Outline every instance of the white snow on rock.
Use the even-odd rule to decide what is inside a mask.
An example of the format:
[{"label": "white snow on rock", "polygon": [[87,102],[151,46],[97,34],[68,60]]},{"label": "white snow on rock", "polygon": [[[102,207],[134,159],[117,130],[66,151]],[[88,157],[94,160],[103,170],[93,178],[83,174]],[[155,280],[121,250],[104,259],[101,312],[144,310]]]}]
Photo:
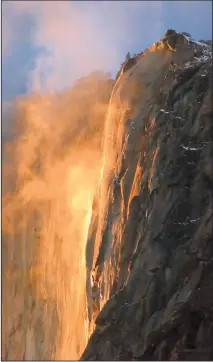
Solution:
[{"label": "white snow on rock", "polygon": [[193,220],[194,219],[186,221],[181,223],[181,222],[174,223],[174,225],[188,225],[192,223],[195,223],[201,219],[200,218]]},{"label": "white snow on rock", "polygon": [[196,47],[199,51],[200,49],[202,50],[202,54],[199,57],[195,56],[191,62],[187,61],[184,66],[185,68],[189,68],[190,66],[196,62],[206,62],[212,59],[212,49],[211,45],[205,43],[200,41],[197,41],[190,37],[184,34],[182,34],[188,42],[190,46],[196,50]]},{"label": "white snow on rock", "polygon": [[182,148],[188,151],[195,151],[203,149],[203,147],[196,148],[192,147],[188,147],[183,145],[180,145]]},{"label": "white snow on rock", "polygon": [[210,47],[206,44],[202,42],[193,40],[192,39],[193,43],[194,43],[203,47],[205,47],[209,48]]},{"label": "white snow on rock", "polygon": [[160,109],[160,111],[166,114],[169,114],[169,112],[164,110],[165,109]]}]

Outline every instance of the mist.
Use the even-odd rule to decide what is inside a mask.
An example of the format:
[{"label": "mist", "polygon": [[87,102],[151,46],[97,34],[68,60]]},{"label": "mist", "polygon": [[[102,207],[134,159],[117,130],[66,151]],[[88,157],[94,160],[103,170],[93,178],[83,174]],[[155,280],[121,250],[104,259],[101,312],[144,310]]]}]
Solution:
[{"label": "mist", "polygon": [[[3,175],[3,253],[4,257],[3,270],[3,312],[4,316],[3,327],[3,354],[6,359],[22,359],[24,353],[26,359],[78,359],[86,346],[89,334],[87,322],[85,249],[94,193],[100,177],[102,138],[107,107],[113,83],[107,74],[98,72],[85,77],[75,84],[71,90],[53,95],[43,93],[20,97],[16,101],[16,111],[10,119],[10,127],[13,131],[13,138],[6,137],[5,131]],[[14,300],[16,300],[16,306],[23,319],[23,326],[17,332],[13,333],[12,342],[10,336],[16,322],[17,316],[15,309]],[[36,337],[39,332],[43,334],[42,344],[37,345]],[[29,312],[32,316],[30,326],[27,317]],[[19,350],[15,348],[17,338],[19,338]],[[8,118],[10,113],[8,107],[7,112]],[[33,302],[34,310],[30,309]],[[42,327],[42,333],[37,329]]]},{"label": "mist", "polygon": [[[102,70],[116,72],[124,58],[136,35],[142,45],[142,39],[150,40],[150,36],[159,37],[162,31],[161,17],[162,13],[162,2],[139,2],[135,1],[129,2],[124,1],[120,2],[103,1],[99,2],[87,1],[78,2],[72,1],[56,1],[52,2],[46,1],[8,1],[3,4],[3,48],[5,56],[11,55],[13,51],[13,46],[20,36],[26,37],[26,28],[23,33],[23,23],[28,22],[30,31],[28,42],[32,44],[37,51],[33,67],[28,75],[28,91],[39,91],[43,90],[52,91],[59,90],[72,85],[74,80],[93,71]],[[143,10],[143,32],[139,33],[138,24],[141,14]],[[150,20],[153,24],[150,30]],[[12,24],[13,30],[12,34],[10,24]]]}]

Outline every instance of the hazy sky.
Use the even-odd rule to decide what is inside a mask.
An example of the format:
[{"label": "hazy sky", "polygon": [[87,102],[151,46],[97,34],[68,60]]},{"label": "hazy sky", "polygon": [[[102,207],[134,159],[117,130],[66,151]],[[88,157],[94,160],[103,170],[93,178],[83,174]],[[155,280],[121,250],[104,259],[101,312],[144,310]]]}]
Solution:
[{"label": "hazy sky", "polygon": [[101,69],[111,72],[113,76],[116,74],[127,52],[136,53],[146,48],[161,37],[167,29],[172,28],[176,30],[189,32],[196,39],[212,39],[212,1],[77,1],[3,1],[2,10],[2,35],[3,65],[2,69],[3,93],[3,99],[11,99],[14,95],[23,94],[32,90],[59,90],[70,86],[74,80],[92,71]]}]

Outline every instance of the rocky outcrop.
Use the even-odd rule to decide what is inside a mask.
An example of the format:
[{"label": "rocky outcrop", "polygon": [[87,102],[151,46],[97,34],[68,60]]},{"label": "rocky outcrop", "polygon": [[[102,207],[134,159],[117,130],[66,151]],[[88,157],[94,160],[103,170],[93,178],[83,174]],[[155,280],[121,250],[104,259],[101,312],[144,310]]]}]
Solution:
[{"label": "rocky outcrop", "polygon": [[161,40],[146,50],[120,72],[111,97],[106,124],[103,169],[100,186],[93,203],[93,212],[87,244],[87,294],[90,325],[92,334],[81,360],[211,360],[213,356],[213,282],[212,205],[213,174],[212,169],[212,68],[211,43],[196,42],[188,36],[169,30]]}]

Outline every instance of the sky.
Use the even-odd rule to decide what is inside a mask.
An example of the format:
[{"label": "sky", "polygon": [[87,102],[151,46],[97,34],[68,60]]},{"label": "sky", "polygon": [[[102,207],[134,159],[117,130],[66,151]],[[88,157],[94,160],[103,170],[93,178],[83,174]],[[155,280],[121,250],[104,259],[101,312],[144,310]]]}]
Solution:
[{"label": "sky", "polygon": [[212,1],[206,1],[19,1],[2,1],[2,96],[4,101],[9,101],[18,95],[32,92],[53,91],[59,91],[72,86],[73,82],[92,71],[103,70],[115,76],[128,51],[132,54],[141,52],[163,36],[167,29],[173,29],[190,33],[195,40],[212,39]]}]

